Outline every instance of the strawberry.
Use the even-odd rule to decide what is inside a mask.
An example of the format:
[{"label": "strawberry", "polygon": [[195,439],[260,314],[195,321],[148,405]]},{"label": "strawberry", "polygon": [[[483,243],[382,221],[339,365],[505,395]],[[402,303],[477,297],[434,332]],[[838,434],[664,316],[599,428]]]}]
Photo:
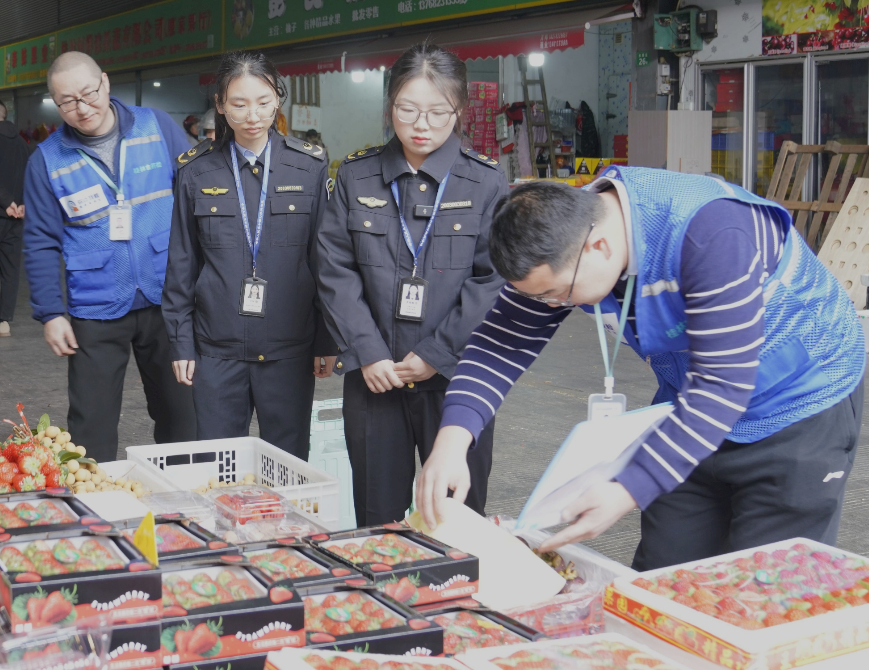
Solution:
[{"label": "strawberry", "polygon": [[6,484],[10,484],[15,474],[13,464],[9,462],[5,462],[0,465],[0,482]]},{"label": "strawberry", "polygon": [[0,494],[9,493],[15,492],[13,486],[9,483],[0,483]]},{"label": "strawberry", "polygon": [[42,465],[41,471],[46,477],[52,472],[57,472],[59,475],[60,467],[52,460],[51,460]]},{"label": "strawberry", "polygon": [[37,487],[34,479],[31,475],[25,474],[19,474],[14,477],[12,483],[14,489],[19,492],[36,490]]},{"label": "strawberry", "polygon": [[679,594],[674,597],[674,601],[683,605],[690,607],[694,607],[696,603],[693,599],[683,594]]},{"label": "strawberry", "polygon": [[643,578],[638,578],[631,583],[636,586],[648,590],[655,584],[647,579]]},{"label": "strawberry", "polygon": [[843,609],[848,607],[848,603],[842,601],[836,600],[831,600],[823,604],[825,608],[830,611],[834,611],[839,609]]},{"label": "strawberry", "polygon": [[690,582],[686,581],[678,581],[673,584],[672,589],[680,594],[687,595],[691,592],[694,587]]},{"label": "strawberry", "polygon": [[812,552],[811,556],[821,563],[826,563],[828,564],[832,562],[832,556],[828,553],[822,551]]},{"label": "strawberry", "polygon": [[729,611],[720,613],[717,617],[720,620],[733,625],[737,626],[741,626],[744,621],[744,619],[740,616],[734,612]]},{"label": "strawberry", "polygon": [[193,630],[180,628],[174,633],[174,640],[178,654],[181,655],[187,653],[189,646],[189,641],[193,634]]},{"label": "strawberry", "polygon": [[219,641],[218,635],[205,623],[201,623],[194,628],[190,637],[187,652],[193,654],[201,656],[207,653],[217,645]]},{"label": "strawberry", "polygon": [[749,630],[756,630],[764,628],[764,624],[759,621],[751,619],[746,619],[738,624],[741,628]]},{"label": "strawberry", "polygon": [[663,576],[656,579],[658,586],[663,587],[671,587],[675,580],[665,576]]},{"label": "strawberry", "polygon": [[782,624],[789,622],[785,617],[777,614],[769,614],[764,620],[764,626],[769,627]]},{"label": "strawberry", "polygon": [[743,611],[744,607],[737,601],[731,597],[725,597],[720,600],[717,604],[720,609],[725,612],[731,612],[738,613]]},{"label": "strawberry", "polygon": [[60,622],[71,614],[73,610],[73,606],[71,602],[65,598],[63,594],[59,591],[55,591],[50,594],[46,600],[46,604],[41,614],[41,622],[47,624]]},{"label": "strawberry", "polygon": [[12,443],[3,450],[2,454],[8,461],[13,462],[17,462],[20,450],[22,445]]},{"label": "strawberry", "polygon": [[791,622],[796,621],[802,619],[808,618],[809,615],[801,609],[794,608],[788,610],[784,617],[787,621]]},{"label": "strawberry", "polygon": [[18,464],[21,471],[23,473],[31,475],[41,474],[42,462],[34,455],[27,455],[19,458]]},{"label": "strawberry", "polygon": [[695,576],[690,570],[680,569],[675,571],[674,575],[678,581],[692,581]]},{"label": "strawberry", "polygon": [[59,487],[64,485],[61,479],[61,474],[59,468],[45,475],[45,486],[48,488]]},{"label": "strawberry", "polygon": [[44,610],[47,600],[45,597],[33,596],[27,602],[26,607],[29,619],[35,628],[40,623],[43,610]]},{"label": "strawberry", "polygon": [[697,605],[692,605],[696,610],[704,614],[711,616],[717,616],[719,612],[718,608],[713,604],[695,604]]},{"label": "strawberry", "polygon": [[866,601],[862,598],[856,595],[849,594],[844,596],[844,600],[851,605],[856,607],[860,605],[865,604]]}]

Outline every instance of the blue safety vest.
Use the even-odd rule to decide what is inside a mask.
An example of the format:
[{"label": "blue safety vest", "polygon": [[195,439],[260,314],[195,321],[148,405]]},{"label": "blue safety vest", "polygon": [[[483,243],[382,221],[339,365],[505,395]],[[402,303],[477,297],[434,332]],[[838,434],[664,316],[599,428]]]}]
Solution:
[{"label": "blue safety vest", "polygon": [[[765,306],[765,340],[760,350],[758,375],[751,402],[726,439],[743,444],[758,441],[798,421],[818,413],[847,397],[862,379],[866,358],[863,332],[853,306],[842,286],[816,257],[793,227],[790,215],[781,206],[728,183],[711,178],[652,169],[610,167],[602,176],[623,182],[628,194],[638,270],[635,324],[639,342],[629,333],[625,341],[642,357],[648,360],[659,381],[659,391],[654,401],[674,401],[685,382],[689,364],[685,303],[680,287],[681,252],[688,225],[699,209],[715,199],[729,199],[778,209],[788,224],[783,254],[774,273],[765,282],[763,291]],[[619,312],[612,294],[601,305],[602,311]]]},{"label": "blue safety vest", "polygon": [[64,142],[64,132],[55,132],[40,145],[53,192],[64,211],[65,232],[63,242],[69,313],[83,319],[112,319],[121,317],[130,310],[137,287],[151,303],[160,304],[166,268],[173,201],[172,166],[164,139],[153,111],[147,108],[127,107],[134,115],[133,127],[126,135],[126,164],[122,182],[125,202],[132,207],[133,235],[130,241],[113,241],[109,239],[108,208],[117,203],[115,193],[86,162],[78,151]]}]

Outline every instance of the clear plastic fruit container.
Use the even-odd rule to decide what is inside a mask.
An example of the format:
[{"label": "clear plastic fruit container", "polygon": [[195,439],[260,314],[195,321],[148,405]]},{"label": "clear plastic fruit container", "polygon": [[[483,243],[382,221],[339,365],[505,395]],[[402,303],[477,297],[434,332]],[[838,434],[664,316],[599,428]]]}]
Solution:
[{"label": "clear plastic fruit container", "polygon": [[[155,525],[155,541],[158,554],[164,554],[187,549],[198,549],[206,546],[205,542],[195,536],[180,525],[176,523],[162,523]],[[123,532],[129,541],[133,542],[135,533],[135,529],[128,529]]]},{"label": "clear plastic fruit container", "polygon": [[270,580],[274,582],[286,579],[293,579],[328,574],[328,570],[294,549],[286,548],[276,548],[248,552],[244,554],[252,564],[261,570]]},{"label": "clear plastic fruit container", "polygon": [[282,519],[287,512],[291,511],[290,503],[275,492],[264,486],[251,484],[213,489],[205,493],[205,498],[214,504],[219,520],[228,522],[232,527],[244,525],[251,522],[255,522]]},{"label": "clear plastic fruit container", "polygon": [[406,538],[394,533],[388,533],[381,535],[374,535],[331,542],[322,546],[323,549],[355,564],[380,563],[391,565],[438,558],[440,555]]},{"label": "clear plastic fruit container", "polygon": [[163,572],[162,585],[164,611],[171,611],[170,607],[180,607],[184,610],[190,610],[235,602],[240,602],[263,597],[267,594],[267,590],[244,569],[239,567],[205,567],[177,571]]},{"label": "clear plastic fruit container", "polygon": [[305,631],[326,633],[336,637],[359,632],[374,631],[407,625],[407,619],[373,598],[359,591],[333,593],[309,596],[304,599],[305,611]]},{"label": "clear plastic fruit container", "polygon": [[77,522],[79,517],[63,500],[33,499],[19,502],[0,502],[0,526],[6,529],[48,525],[57,525]]},{"label": "clear plastic fruit container", "polygon": [[0,551],[0,568],[5,572],[33,572],[43,576],[50,576],[73,573],[98,572],[125,568],[129,562],[117,549],[111,539],[90,537],[73,537],[58,539],[25,541],[7,544]]},{"label": "clear plastic fruit container", "polygon": [[164,491],[144,495],[138,500],[156,515],[179,513],[185,517],[194,521],[213,533],[215,526],[215,513],[214,504],[203,496],[191,491]]}]

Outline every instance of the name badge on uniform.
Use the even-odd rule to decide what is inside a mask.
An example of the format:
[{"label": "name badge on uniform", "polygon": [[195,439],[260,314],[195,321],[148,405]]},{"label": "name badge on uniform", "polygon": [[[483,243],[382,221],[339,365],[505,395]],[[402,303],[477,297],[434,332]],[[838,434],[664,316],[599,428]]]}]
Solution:
[{"label": "name badge on uniform", "polygon": [[109,215],[109,239],[112,241],[127,241],[132,239],[132,206],[119,202],[118,204],[110,206],[108,211]]},{"label": "name badge on uniform", "polygon": [[399,319],[414,321],[423,321],[425,317],[425,312],[428,290],[428,282],[420,277],[408,277],[400,280],[398,298],[395,317]]},{"label": "name badge on uniform", "polygon": [[242,280],[239,310],[239,314],[253,316],[264,317],[266,313],[266,303],[267,281],[256,277],[247,278]]}]

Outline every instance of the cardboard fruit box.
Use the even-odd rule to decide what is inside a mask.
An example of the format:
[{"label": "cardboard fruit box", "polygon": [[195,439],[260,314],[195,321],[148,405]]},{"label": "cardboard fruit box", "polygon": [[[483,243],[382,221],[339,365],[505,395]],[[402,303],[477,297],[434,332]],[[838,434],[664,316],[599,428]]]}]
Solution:
[{"label": "cardboard fruit box", "polygon": [[18,633],[49,625],[65,625],[94,615],[108,614],[115,624],[157,620],[162,612],[159,571],[145,559],[135,547],[107,524],[95,524],[87,527],[40,534],[35,533],[0,540],[0,602],[9,612],[12,632]]},{"label": "cardboard fruit box", "polygon": [[342,585],[326,585],[303,588],[297,590],[305,605],[305,627],[308,647],[357,651],[388,654],[439,655],[443,654],[443,630],[414,610],[379,592],[372,583],[364,579],[349,579]]},{"label": "cardboard fruit box", "polygon": [[479,562],[477,558],[417,532],[401,524],[396,523],[337,533],[316,535],[309,538],[316,548],[329,555],[334,556],[359,570],[389,596],[405,604],[413,606],[467,597],[479,590]]},{"label": "cardboard fruit box", "polygon": [[65,488],[54,488],[47,491],[32,492],[0,495],[0,538],[7,534],[13,536],[29,534],[34,532],[41,533],[76,528],[83,529],[91,525],[102,525],[106,523],[89,508],[73,496],[72,492]]},{"label": "cardboard fruit box", "polygon": [[546,637],[544,634],[505,615],[487,608],[472,598],[467,598],[454,601],[424,605],[416,608],[418,612],[444,629],[444,655],[448,657],[471,649],[527,643]]},{"label": "cardboard fruit box", "polygon": [[[156,544],[160,565],[198,558],[216,558],[229,554],[240,553],[240,548],[223,540],[194,521],[185,518],[180,513],[155,516]],[[131,542],[140,522],[129,521],[115,524]]]},{"label": "cardboard fruit box", "polygon": [[469,670],[464,666],[451,659],[416,656],[403,658],[387,655],[368,653],[344,652],[331,650],[285,649],[278,652],[270,652],[267,657],[265,668],[269,670],[330,670],[334,669],[349,670]]},{"label": "cardboard fruit box", "polygon": [[158,620],[150,623],[130,624],[112,627],[111,642],[109,649],[107,670],[145,670],[162,667],[162,655],[160,647],[161,633],[161,625]]},{"label": "cardboard fruit box", "polygon": [[221,561],[205,560],[174,563],[163,569],[163,614],[161,640],[162,664],[172,665],[261,653],[287,646],[302,646],[305,642],[303,603],[294,590],[286,587],[270,585],[259,573],[235,564],[235,559],[242,560],[240,555],[228,555]]},{"label": "cardboard fruit box", "polygon": [[599,635],[540,641],[512,646],[477,649],[459,655],[454,659],[472,670],[551,670],[589,668],[610,668],[614,670],[688,670],[685,666],[670,660],[648,648],[621,635],[608,633]]},{"label": "cardboard fruit box", "polygon": [[798,538],[644,573],[637,578],[617,578],[606,592],[604,606],[609,612],[675,646],[715,663],[739,670],[762,667],[768,670],[784,670],[869,647],[869,559],[809,540]]},{"label": "cardboard fruit box", "polygon": [[267,658],[267,654],[255,654],[253,655],[223,658],[212,661],[200,661],[192,663],[180,664],[175,664],[166,666],[168,670],[263,670]]},{"label": "cardboard fruit box", "polygon": [[244,562],[240,564],[259,571],[270,584],[287,586],[291,588],[324,584],[343,584],[347,578],[361,578],[362,574],[334,557],[318,551],[299,538],[283,538],[276,541],[246,544],[243,548]]}]

